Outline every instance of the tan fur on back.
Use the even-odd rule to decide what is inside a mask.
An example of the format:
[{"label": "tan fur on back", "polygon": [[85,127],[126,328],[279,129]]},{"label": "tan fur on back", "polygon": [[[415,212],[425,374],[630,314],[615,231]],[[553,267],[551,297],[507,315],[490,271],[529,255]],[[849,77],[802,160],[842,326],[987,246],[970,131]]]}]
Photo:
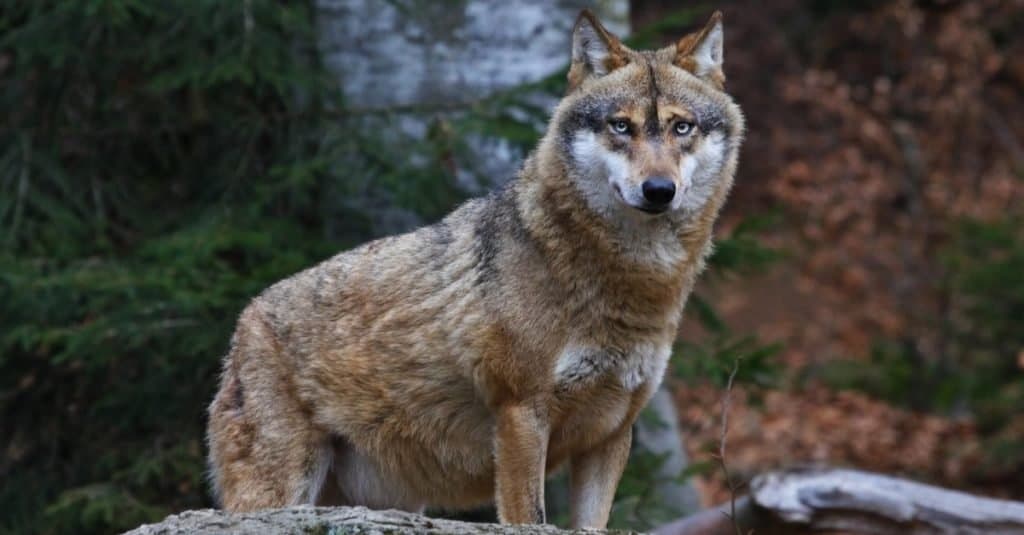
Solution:
[{"label": "tan fur on back", "polygon": [[[543,481],[546,471],[568,462],[572,467],[575,525],[603,525],[628,450],[630,426],[661,380],[686,299],[710,249],[712,224],[731,186],[744,123],[737,106],[721,91],[719,78],[701,79],[687,72],[675,45],[656,52],[634,52],[614,40],[616,56],[603,59],[607,75],[588,76],[585,66],[574,65],[570,75],[574,88],[554,112],[549,130],[515,181],[487,197],[467,202],[438,223],[407,234],[378,240],[339,255],[268,288],[242,312],[225,365],[220,389],[210,408],[209,436],[212,477],[224,506],[237,511],[304,503],[342,503],[417,510],[427,506],[463,508],[497,500],[503,522],[543,521]],[[678,171],[681,159],[701,151],[718,167],[708,176],[695,174],[692,206],[652,217],[605,195],[610,186],[589,176],[575,149],[607,153],[608,162],[627,161],[631,178]],[[592,120],[594,106],[607,104],[639,123],[654,106],[658,122],[703,114],[705,130],[678,144],[668,133],[628,140],[614,138]]]}]

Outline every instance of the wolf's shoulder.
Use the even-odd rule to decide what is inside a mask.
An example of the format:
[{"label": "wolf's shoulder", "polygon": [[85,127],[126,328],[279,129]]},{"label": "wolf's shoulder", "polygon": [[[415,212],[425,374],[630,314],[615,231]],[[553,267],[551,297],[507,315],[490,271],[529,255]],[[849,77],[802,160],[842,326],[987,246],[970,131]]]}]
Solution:
[{"label": "wolf's shoulder", "polygon": [[340,251],[333,255],[273,283],[260,292],[253,300],[268,304],[288,302],[299,296],[310,296],[326,285],[333,285],[362,272],[384,269],[398,262],[405,263],[425,255],[436,253],[455,240],[455,234],[459,227],[470,225],[489,203],[490,195],[467,200],[439,221],[400,233],[379,237]]}]

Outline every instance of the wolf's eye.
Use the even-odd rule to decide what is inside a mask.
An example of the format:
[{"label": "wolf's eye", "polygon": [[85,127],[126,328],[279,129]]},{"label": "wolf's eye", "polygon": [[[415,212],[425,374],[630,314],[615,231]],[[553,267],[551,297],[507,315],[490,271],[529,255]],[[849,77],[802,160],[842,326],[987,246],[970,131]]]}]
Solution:
[{"label": "wolf's eye", "polygon": [[693,130],[694,124],[686,121],[680,121],[674,124],[674,131],[676,134],[681,136],[689,134]]},{"label": "wolf's eye", "polygon": [[619,134],[628,134],[630,130],[630,125],[626,120],[618,119],[614,119],[609,122],[611,128],[614,133]]}]

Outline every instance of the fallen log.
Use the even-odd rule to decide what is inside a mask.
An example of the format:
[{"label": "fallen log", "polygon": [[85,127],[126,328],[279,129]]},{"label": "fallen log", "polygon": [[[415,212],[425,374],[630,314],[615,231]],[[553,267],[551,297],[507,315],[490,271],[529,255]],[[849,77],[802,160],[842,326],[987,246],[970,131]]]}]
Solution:
[{"label": "fallen log", "polygon": [[758,535],[816,533],[828,531],[870,535],[979,534],[1024,535],[1024,503],[986,498],[897,478],[853,470],[831,469],[795,469],[765,474],[753,479],[750,496],[736,500],[736,524],[728,515],[730,508],[727,504],[679,520],[655,530],[656,535],[735,535],[738,529],[744,535],[752,530]]}]

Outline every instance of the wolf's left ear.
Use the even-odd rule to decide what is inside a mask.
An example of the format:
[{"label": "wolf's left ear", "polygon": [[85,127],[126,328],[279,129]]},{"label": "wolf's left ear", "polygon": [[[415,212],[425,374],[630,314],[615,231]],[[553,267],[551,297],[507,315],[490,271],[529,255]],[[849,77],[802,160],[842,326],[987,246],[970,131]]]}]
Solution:
[{"label": "wolf's left ear", "polygon": [[716,11],[702,30],[696,33],[688,35],[679,40],[676,45],[676,55],[674,64],[711,83],[721,90],[724,86],[725,78],[722,70],[723,58],[723,43],[724,39],[721,11]]},{"label": "wolf's left ear", "polygon": [[603,76],[616,69],[628,63],[622,43],[602,25],[591,11],[584,9],[580,14],[573,29],[572,40],[572,62],[568,76],[569,82],[569,91],[575,90],[586,78]]}]

